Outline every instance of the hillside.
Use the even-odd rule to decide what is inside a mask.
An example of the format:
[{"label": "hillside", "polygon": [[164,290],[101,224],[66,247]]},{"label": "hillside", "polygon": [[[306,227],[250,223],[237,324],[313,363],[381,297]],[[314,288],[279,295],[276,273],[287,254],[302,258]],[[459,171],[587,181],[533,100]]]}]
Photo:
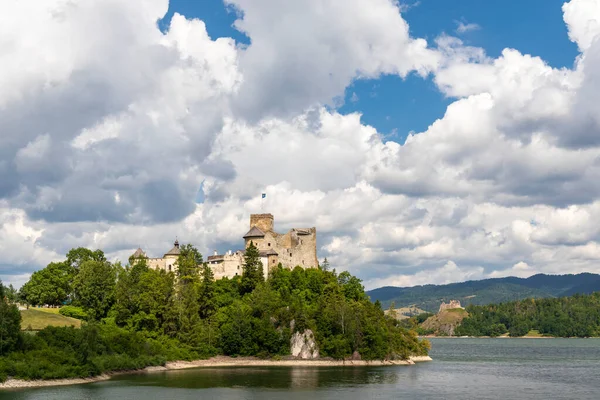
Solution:
[{"label": "hillside", "polygon": [[481,306],[469,306],[467,310],[468,315],[455,330],[454,334],[458,336],[498,336],[508,334],[515,337],[534,334],[555,337],[600,337],[600,291],[589,295],[576,295],[568,297],[539,299],[530,299],[501,304],[497,304]]},{"label": "hillside", "polygon": [[386,309],[393,301],[396,307],[414,306],[432,312],[437,312],[442,301],[459,300],[463,306],[472,305],[482,305],[520,300],[528,298],[546,298],[568,296],[578,293],[587,294],[600,290],[600,274],[582,273],[575,275],[550,275],[540,274],[527,278],[506,277],[441,285],[427,285],[404,288],[396,287],[383,287],[367,292],[373,302],[379,300]]},{"label": "hillside", "polygon": [[466,310],[459,308],[454,309],[448,309],[430,317],[420,325],[422,329],[433,331],[434,335],[450,336],[454,335],[455,329],[468,315]]},{"label": "hillside", "polygon": [[69,326],[73,326],[77,328],[81,327],[81,321],[77,319],[68,317],[56,313],[33,309],[23,310],[21,312],[21,330],[31,330],[35,331],[43,329],[49,326],[56,326],[60,327]]}]

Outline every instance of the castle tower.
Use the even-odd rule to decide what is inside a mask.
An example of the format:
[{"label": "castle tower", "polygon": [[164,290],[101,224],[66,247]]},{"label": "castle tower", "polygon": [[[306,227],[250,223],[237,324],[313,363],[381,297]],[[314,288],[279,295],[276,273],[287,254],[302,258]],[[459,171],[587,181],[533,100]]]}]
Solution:
[{"label": "castle tower", "polygon": [[267,233],[265,232],[273,231],[274,222],[274,218],[272,214],[268,213],[269,214],[251,214],[250,219],[250,230],[254,227],[259,228],[262,232]]}]

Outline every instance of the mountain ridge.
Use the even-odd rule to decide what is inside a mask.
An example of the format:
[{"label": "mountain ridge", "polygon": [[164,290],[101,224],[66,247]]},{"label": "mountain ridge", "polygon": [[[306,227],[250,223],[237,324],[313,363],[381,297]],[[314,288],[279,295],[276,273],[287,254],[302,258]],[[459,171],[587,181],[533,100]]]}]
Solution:
[{"label": "mountain ridge", "polygon": [[527,278],[510,277],[500,278],[492,278],[439,285],[428,284],[411,287],[402,287],[386,286],[368,291],[367,293],[374,302],[378,300],[382,303],[382,307],[387,308],[393,301],[397,307],[415,306],[431,312],[437,312],[440,304],[444,301],[459,300],[463,306],[471,304],[480,305],[505,302],[530,298],[543,298],[569,296],[579,293],[588,294],[600,290],[600,275],[591,273],[557,275],[537,274]]}]

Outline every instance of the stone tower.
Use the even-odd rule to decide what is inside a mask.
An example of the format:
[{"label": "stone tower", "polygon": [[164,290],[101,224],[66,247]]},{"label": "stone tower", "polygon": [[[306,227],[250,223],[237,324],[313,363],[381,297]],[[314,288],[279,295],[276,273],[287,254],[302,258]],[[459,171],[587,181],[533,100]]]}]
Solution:
[{"label": "stone tower", "polygon": [[269,214],[251,214],[250,219],[250,229],[256,226],[258,228],[263,232],[273,231],[274,222],[274,218],[272,214],[268,213]]}]

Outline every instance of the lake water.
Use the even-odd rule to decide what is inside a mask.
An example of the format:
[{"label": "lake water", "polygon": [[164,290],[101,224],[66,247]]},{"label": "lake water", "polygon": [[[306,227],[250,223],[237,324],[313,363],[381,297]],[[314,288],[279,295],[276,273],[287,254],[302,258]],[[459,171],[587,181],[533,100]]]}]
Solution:
[{"label": "lake water", "polygon": [[102,399],[113,400],[128,399],[159,400],[174,399],[284,399],[288,400],[303,399],[317,400],[322,399],[437,399],[600,399],[600,339],[439,339],[431,339],[433,347],[431,353],[434,361],[413,366],[325,368],[295,367],[251,367],[184,370],[120,376],[108,381],[82,385],[0,392],[0,399],[84,399],[89,400]]}]

